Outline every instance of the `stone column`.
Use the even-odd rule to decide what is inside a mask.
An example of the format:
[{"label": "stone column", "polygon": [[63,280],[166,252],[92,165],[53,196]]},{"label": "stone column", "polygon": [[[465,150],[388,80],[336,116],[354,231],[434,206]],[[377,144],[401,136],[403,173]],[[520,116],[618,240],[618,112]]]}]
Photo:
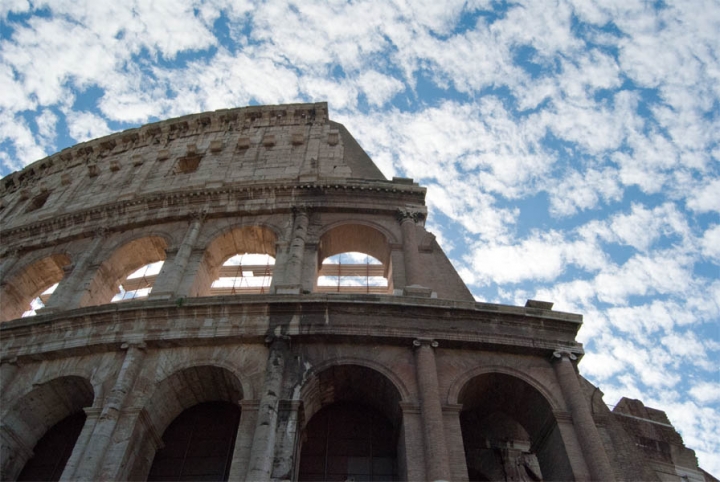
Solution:
[{"label": "stone column", "polygon": [[420,285],[420,264],[418,248],[415,229],[417,220],[421,214],[416,212],[412,212],[404,210],[398,210],[397,217],[400,224],[403,236],[403,252],[406,282],[406,286],[415,285]]},{"label": "stone column", "polygon": [[437,341],[425,339],[417,339],[412,343],[416,348],[415,352],[416,370],[423,427],[424,449],[427,479],[433,481],[450,480],[450,474],[447,449],[445,442],[443,419],[443,414],[441,406],[434,350],[438,345]]},{"label": "stone column", "polygon": [[19,250],[15,249],[4,253],[5,257],[4,257],[0,266],[0,282],[4,281],[5,278],[8,272],[10,272],[20,258]]},{"label": "stone column", "polygon": [[250,482],[270,481],[273,462],[278,421],[279,403],[283,383],[286,354],[289,348],[290,339],[286,336],[269,336],[266,341],[269,346],[269,352],[266,369],[263,390],[259,404],[255,429],[253,437],[248,469],[245,481]]},{"label": "stone column", "polygon": [[260,401],[256,400],[240,400],[241,412],[241,416],[236,438],[229,476],[229,480],[234,481],[240,481],[244,480],[247,472],[254,432],[256,426],[258,409]]},{"label": "stone column", "polygon": [[99,418],[95,426],[87,449],[83,455],[82,460],[73,478],[77,480],[94,480],[102,464],[106,452],[110,444],[111,438],[116,426],[127,395],[131,390],[140,371],[145,353],[145,343],[135,344],[126,344],[121,347],[127,350],[124,360],[114,386],[106,399]]},{"label": "stone column", "polygon": [[583,396],[580,384],[572,361],[577,359],[576,355],[564,350],[560,350],[553,353],[555,371],[565,400],[569,407],[586,462],[588,466],[592,480],[601,481],[614,481],[615,478],[587,401]]},{"label": "stone column", "polygon": [[176,294],[196,243],[207,213],[204,209],[200,211],[192,211],[191,216],[192,220],[180,246],[175,253],[172,259],[167,258],[156,280],[148,299],[170,299]]},{"label": "stone column", "polygon": [[66,274],[59,284],[57,288],[50,298],[45,306],[40,312],[45,313],[68,309],[77,308],[83,294],[77,291],[82,288],[81,283],[88,275],[87,271],[89,266],[94,262],[99,253],[106,236],[107,228],[101,227],[95,231],[93,240],[80,259],[67,268]]}]

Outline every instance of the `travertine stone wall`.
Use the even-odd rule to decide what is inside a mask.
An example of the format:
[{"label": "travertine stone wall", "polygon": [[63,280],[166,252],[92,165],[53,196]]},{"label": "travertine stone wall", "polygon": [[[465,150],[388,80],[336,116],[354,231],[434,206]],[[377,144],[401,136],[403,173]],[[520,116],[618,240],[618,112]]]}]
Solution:
[{"label": "travertine stone wall", "polygon": [[[486,380],[505,380],[511,389],[496,390],[503,398],[486,407],[509,406],[534,440],[523,440],[544,472],[565,479],[590,480],[599,476],[597,459],[609,455],[617,480],[658,472],[625,457],[613,444],[627,441],[620,423],[605,423],[595,395],[575,371],[575,360],[584,352],[575,338],[583,317],[551,310],[551,304],[537,302],[518,307],[476,302],[431,234],[425,230],[425,190],[409,179],[386,179],[344,127],[329,120],[326,103],[228,109],[172,119],[87,142],[55,154],[1,180],[0,325],[0,479],[13,480],[32,456],[36,442],[59,420],[82,409],[88,417],[62,475],[62,480],[146,480],[166,427],[185,410],[204,401],[225,401],[240,406],[241,416],[230,468],[230,480],[296,480],[306,425],[319,410],[336,402],[357,402],[372,407],[389,420],[397,437],[397,472],[403,480],[469,480],[466,414],[482,403]],[[348,251],[362,251],[381,260],[390,288],[383,294],[319,293],[316,288],[319,267],[325,257]],[[245,251],[271,254],[276,261],[270,292],[259,295],[210,296],[210,286],[224,260]],[[110,304],[118,285],[135,269],[157,259],[165,261],[148,298]],[[60,285],[35,317],[19,318],[30,300],[55,281]],[[563,369],[553,368],[553,352],[568,353]],[[692,468],[684,452],[671,462]]]}]

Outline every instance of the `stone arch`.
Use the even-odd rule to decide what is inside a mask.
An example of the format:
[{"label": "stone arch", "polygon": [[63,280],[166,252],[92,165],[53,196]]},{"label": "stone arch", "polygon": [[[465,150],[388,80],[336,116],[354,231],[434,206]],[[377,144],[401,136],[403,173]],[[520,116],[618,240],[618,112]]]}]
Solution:
[{"label": "stone arch", "polygon": [[356,357],[351,357],[347,356],[322,361],[314,366],[307,374],[306,379],[316,375],[330,367],[338,365],[356,365],[368,368],[378,372],[390,381],[398,392],[400,397],[400,402],[405,402],[410,400],[410,392],[402,378],[385,365],[373,360]]},{"label": "stone arch", "polygon": [[68,417],[83,411],[83,409],[93,405],[95,396],[92,385],[88,379],[76,376],[63,376],[38,385],[20,397],[3,415],[3,423],[0,429],[2,445],[0,449],[2,464],[0,475],[1,480],[15,480],[24,466],[33,454],[33,449],[39,440],[55,425]]},{"label": "stone arch", "polygon": [[154,262],[165,260],[168,247],[168,239],[164,236],[154,235],[134,236],[129,240],[125,238],[120,242],[113,243],[111,253],[100,265],[92,279],[88,288],[80,300],[80,307],[99,305],[109,303],[126,277],[141,267]]},{"label": "stone arch", "polygon": [[[328,287],[337,282],[337,291],[348,292],[372,292],[384,294],[392,291],[391,233],[372,222],[346,222],[336,223],[324,231],[319,238],[317,257],[317,272],[315,278],[315,290],[325,292],[336,290]],[[352,263],[348,265],[333,262],[322,264],[325,259],[341,254],[354,252],[363,253],[377,260],[366,264],[361,264]],[[376,280],[370,283],[370,279]]]},{"label": "stone arch", "polygon": [[201,366],[210,366],[225,370],[229,372],[237,379],[244,399],[253,399],[254,395],[253,387],[239,367],[237,363],[218,358],[216,354],[211,354],[198,357],[193,357],[192,359],[180,358],[176,363],[177,357],[166,361],[166,365],[161,365],[160,371],[162,375],[156,382],[156,387],[162,382],[174,374],[190,368]]},{"label": "stone arch", "polygon": [[477,376],[489,373],[499,373],[504,374],[518,378],[527,383],[540,392],[551,406],[553,410],[564,410],[564,408],[550,390],[541,383],[535,378],[530,376],[525,372],[517,369],[501,365],[485,365],[487,366],[477,367],[462,374],[453,381],[448,390],[447,403],[450,405],[458,404],[459,396],[462,390],[467,384],[471,380]]},{"label": "stone arch", "polygon": [[318,257],[318,265],[327,257],[345,252],[354,251],[366,253],[381,261],[384,265],[388,266],[390,259],[390,245],[396,243],[394,235],[381,226],[370,222],[358,220],[348,220],[335,223],[324,227],[319,236]]},{"label": "stone arch", "polygon": [[[300,398],[304,401],[305,416],[298,463],[300,480],[332,480],[358,476],[364,479],[374,474],[394,480],[398,473],[405,473],[404,461],[397,455],[404,453],[404,441],[401,436],[403,419],[400,406],[401,394],[393,382],[378,370],[357,363],[340,363],[336,360],[315,368],[300,391]],[[345,447],[336,453],[334,447]],[[342,453],[343,457],[333,455]]]},{"label": "stone arch", "polygon": [[[42,362],[43,366],[40,368],[29,366],[30,370],[35,369],[36,373],[42,373],[24,384],[12,382],[6,389],[6,393],[2,394],[2,401],[14,401],[19,400],[26,396],[37,387],[51,382],[55,379],[66,377],[73,377],[88,380],[92,388],[94,403],[92,406],[102,402],[102,384],[105,380],[100,380],[95,377],[94,368],[93,364],[78,359],[76,364],[67,364]],[[13,408],[14,405],[4,403],[0,405],[0,419]],[[24,377],[14,377],[15,382],[26,378]]]},{"label": "stone arch", "polygon": [[462,407],[460,421],[469,480],[541,480],[568,480],[574,477],[558,424],[552,402],[537,386],[527,381],[530,377],[521,377],[513,370],[486,369],[467,379],[457,394],[457,401]]},{"label": "stone arch", "polygon": [[135,450],[123,464],[127,472],[119,477],[133,480],[146,480],[156,453],[161,446],[160,439],[170,424],[186,410],[206,402],[227,402],[237,406],[239,401],[245,398],[241,381],[233,372],[214,363],[206,365],[198,365],[196,361],[183,368],[180,368],[164,378],[155,385],[155,389],[146,400],[143,410],[145,414],[144,421],[137,427],[133,437],[140,450]]},{"label": "stone arch", "polygon": [[206,244],[203,256],[189,292],[191,296],[209,296],[212,282],[218,278],[223,263],[232,256],[243,253],[266,254],[276,258],[276,248],[278,237],[277,232],[267,225],[251,224],[247,225],[235,226],[221,230],[214,238]]},{"label": "stone arch", "polygon": [[[313,369],[308,375],[300,391],[300,399],[303,401],[305,420],[310,420],[315,413],[325,406],[338,401],[354,400],[366,403],[384,414],[395,423],[401,422],[400,402],[403,400],[401,392],[393,381],[375,366],[360,360],[353,360],[347,359],[342,362],[338,360],[327,362]],[[371,389],[374,385],[376,390]]]},{"label": "stone arch", "polygon": [[23,313],[29,309],[31,301],[37,297],[48,288],[62,280],[65,273],[64,269],[71,265],[71,260],[67,253],[57,253],[39,257],[39,259],[29,260],[13,270],[12,274],[3,282],[0,291],[1,306],[0,321],[6,321],[21,317]]}]

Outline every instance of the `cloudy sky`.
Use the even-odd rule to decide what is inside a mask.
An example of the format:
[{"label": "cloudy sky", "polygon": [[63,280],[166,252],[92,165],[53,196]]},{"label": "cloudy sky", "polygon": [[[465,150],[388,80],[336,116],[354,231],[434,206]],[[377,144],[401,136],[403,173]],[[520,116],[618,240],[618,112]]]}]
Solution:
[{"label": "cloudy sky", "polygon": [[120,1],[80,0],[0,1],[0,174],[5,174],[77,142],[156,120],[200,111],[254,104],[328,101],[332,118],[345,124],[388,176],[409,176],[428,187],[429,229],[435,233],[478,300],[521,305],[528,298],[554,301],[556,309],[586,314],[580,337],[587,351],[580,370],[604,391],[606,403],[614,404],[624,394],[665,410],[706,469],[720,476],[720,126],[720,4],[718,0],[656,1],[651,0],[453,1],[360,0],[356,1],[130,0]]}]

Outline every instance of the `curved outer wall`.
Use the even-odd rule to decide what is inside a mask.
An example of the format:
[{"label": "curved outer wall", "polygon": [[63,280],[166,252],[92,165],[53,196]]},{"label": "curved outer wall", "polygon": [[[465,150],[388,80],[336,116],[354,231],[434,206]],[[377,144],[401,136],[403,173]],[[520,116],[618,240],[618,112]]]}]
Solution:
[{"label": "curved outer wall", "polygon": [[[531,439],[526,451],[538,460],[546,478],[569,479],[655,477],[655,473],[629,456],[622,460],[617,445],[625,432],[606,421],[610,415],[591,385],[576,375],[575,361],[583,352],[575,338],[582,317],[550,310],[551,305],[534,302],[523,308],[476,302],[432,236],[425,229],[425,190],[409,179],[386,179],[346,129],[328,119],[326,103],[241,108],[193,115],[152,124],[84,143],[39,161],[1,180],[0,222],[3,251],[0,261],[1,349],[2,480],[13,480],[31,457],[36,443],[53,424],[83,409],[88,416],[61,479],[145,479],[166,427],[184,410],[202,402],[221,400],[240,405],[241,417],[232,455],[230,480],[297,479],[307,423],[322,408],[340,401],[371,405],[392,423],[397,439],[397,477],[404,480],[469,480],[465,425],[476,409],[497,409],[483,401],[487,381],[504,380],[539,403],[513,401],[513,413]],[[324,253],[362,250],[381,260],[389,288],[383,293],[324,293],[316,284]],[[276,259],[270,288],[262,294],[217,295],[209,289],[227,256],[245,251],[269,254]],[[165,260],[148,298],[116,303],[109,301],[127,275],[148,262]],[[30,300],[55,281],[60,284],[35,317],[19,318]]]}]

